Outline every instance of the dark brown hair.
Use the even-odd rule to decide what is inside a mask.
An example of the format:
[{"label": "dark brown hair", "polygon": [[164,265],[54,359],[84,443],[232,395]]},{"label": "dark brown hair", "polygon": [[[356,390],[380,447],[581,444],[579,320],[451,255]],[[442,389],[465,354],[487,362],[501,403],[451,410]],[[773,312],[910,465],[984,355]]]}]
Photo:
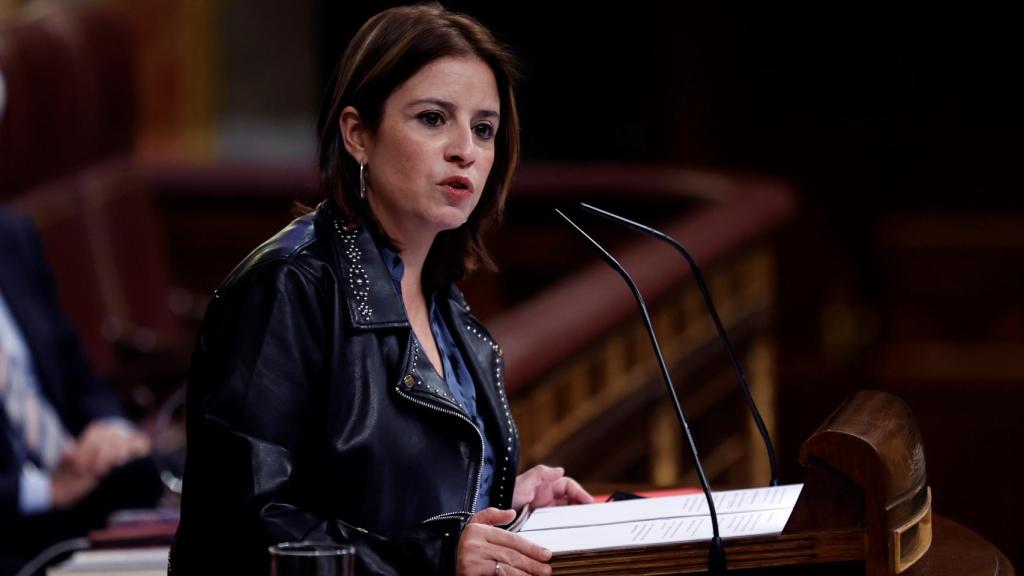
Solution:
[{"label": "dark brown hair", "polygon": [[424,285],[437,288],[441,283],[459,279],[480,265],[493,270],[495,266],[483,243],[483,236],[487,229],[501,219],[506,196],[519,159],[519,122],[515,104],[514,91],[517,76],[515,58],[489,31],[473,18],[446,10],[437,3],[392,8],[374,16],[363,25],[349,44],[336,70],[333,94],[322,110],[319,123],[320,139],[318,157],[321,191],[333,200],[348,224],[366,223],[386,239],[376,219],[359,195],[359,165],[345,149],[339,129],[339,118],[343,109],[350,105],[357,110],[363,123],[373,131],[379,127],[386,100],[398,87],[429,63],[446,56],[470,56],[482,59],[493,72],[498,88],[501,118],[495,141],[495,160],[478,204],[466,223],[458,228],[440,233],[435,240],[424,268]]}]

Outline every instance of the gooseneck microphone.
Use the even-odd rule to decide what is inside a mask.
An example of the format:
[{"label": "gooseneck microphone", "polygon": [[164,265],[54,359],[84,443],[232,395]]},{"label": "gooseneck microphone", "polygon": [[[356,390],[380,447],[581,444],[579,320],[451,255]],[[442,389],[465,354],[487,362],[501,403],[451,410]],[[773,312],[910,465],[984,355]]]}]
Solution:
[{"label": "gooseneck microphone", "polygon": [[696,262],[685,248],[674,239],[658,230],[586,203],[580,203],[579,208],[637,231],[643,232],[670,244],[683,256],[690,268],[703,297],[705,305],[711,317],[744,395],[748,406],[765,445],[769,461],[771,477],[771,486],[779,486],[775,451],[767,429],[750,391],[745,375],[737,358],[730,340],[724,328],[705,283],[701,272]]},{"label": "gooseneck microphone", "polygon": [[663,378],[673,403],[678,421],[685,435],[701,486],[706,498],[709,509],[713,535],[709,552],[709,571],[713,574],[724,574],[726,570],[726,559],[724,545],[720,535],[717,515],[711,491],[693,437],[686,420],[673,385],[644,300],[636,284],[617,260],[559,209],[555,209],[556,213],[568,223],[574,231],[587,241],[600,257],[619,273],[629,286],[637,303],[661,370]]}]

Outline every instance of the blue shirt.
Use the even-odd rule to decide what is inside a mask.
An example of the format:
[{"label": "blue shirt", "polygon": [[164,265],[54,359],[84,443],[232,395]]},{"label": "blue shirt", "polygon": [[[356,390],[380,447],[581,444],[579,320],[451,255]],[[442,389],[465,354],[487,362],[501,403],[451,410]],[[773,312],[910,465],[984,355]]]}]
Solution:
[{"label": "blue shirt", "polygon": [[[430,309],[429,314],[431,327],[443,364],[443,375],[448,388],[454,398],[477,427],[484,441],[484,463],[481,475],[477,501],[477,512],[489,506],[489,496],[493,482],[495,462],[493,449],[486,435],[484,423],[477,408],[475,384],[459,349],[436,303],[437,293],[430,298]],[[381,253],[400,297],[402,293],[401,282],[404,275],[404,266],[399,255],[386,247],[381,249]]]}]

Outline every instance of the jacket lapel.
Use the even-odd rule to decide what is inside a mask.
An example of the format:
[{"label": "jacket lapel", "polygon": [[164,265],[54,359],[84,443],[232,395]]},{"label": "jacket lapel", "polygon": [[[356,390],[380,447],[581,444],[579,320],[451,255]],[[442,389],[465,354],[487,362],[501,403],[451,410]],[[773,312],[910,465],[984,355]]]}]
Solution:
[{"label": "jacket lapel", "polygon": [[[400,328],[407,329],[407,342],[401,364],[402,370],[395,388],[437,408],[458,412],[466,418],[464,412],[450,397],[450,392],[438,376],[417,363],[422,352],[418,352],[401,298],[398,294],[372,234],[363,226],[347,226],[329,203],[324,201],[318,209],[319,224],[327,229],[334,237],[335,254],[341,274],[339,281],[348,306],[349,317],[353,327],[366,330]],[[495,451],[494,505],[508,506],[511,502],[518,456],[518,435],[513,422],[504,385],[504,363],[501,349],[471,313],[461,292],[451,285],[447,299],[442,300],[443,313],[451,320],[450,329],[477,387],[477,407],[486,424],[489,441]]]},{"label": "jacket lapel", "polygon": [[349,308],[349,317],[354,327],[364,329],[409,327],[403,304],[394,287],[391,277],[372,236],[365,226],[346,226],[337,212],[325,202],[318,211],[322,223],[334,237],[335,256],[342,274],[340,280],[342,290]]}]

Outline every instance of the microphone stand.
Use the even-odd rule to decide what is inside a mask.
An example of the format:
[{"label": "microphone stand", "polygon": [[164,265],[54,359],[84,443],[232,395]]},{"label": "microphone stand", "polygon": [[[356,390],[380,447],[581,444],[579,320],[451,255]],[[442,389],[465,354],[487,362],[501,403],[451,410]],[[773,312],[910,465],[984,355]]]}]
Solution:
[{"label": "microphone stand", "polygon": [[637,231],[645,233],[670,244],[683,256],[690,268],[703,297],[705,305],[711,317],[743,393],[747,404],[764,443],[768,455],[771,475],[771,486],[779,486],[776,457],[769,433],[753,398],[741,366],[736,357],[734,350],[717,312],[698,265],[686,249],[674,239],[658,230],[586,203],[580,203],[579,208]]},{"label": "microphone stand", "polygon": [[663,378],[674,406],[677,418],[684,433],[694,462],[700,484],[707,500],[712,527],[713,535],[709,552],[709,571],[714,575],[724,574],[726,570],[726,556],[723,542],[720,535],[716,510],[710,488],[698,454],[694,439],[686,421],[661,350],[644,300],[636,284],[625,270],[606,250],[559,209],[554,211],[569,224],[575,232],[585,239],[598,254],[603,259],[620,274],[629,286],[637,302],[647,331],[659,363]]}]

